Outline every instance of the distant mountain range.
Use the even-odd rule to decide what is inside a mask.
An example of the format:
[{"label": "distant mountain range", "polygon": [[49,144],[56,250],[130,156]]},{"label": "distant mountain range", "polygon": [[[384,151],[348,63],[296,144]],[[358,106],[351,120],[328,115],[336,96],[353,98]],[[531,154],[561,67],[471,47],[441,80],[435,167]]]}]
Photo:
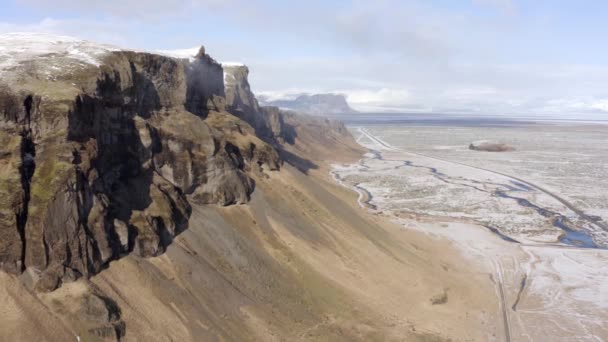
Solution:
[{"label": "distant mountain range", "polygon": [[257,97],[262,105],[274,106],[299,112],[314,115],[342,114],[355,113],[357,112],[349,106],[344,95],[340,94],[302,94],[293,99],[270,100],[262,95]]}]

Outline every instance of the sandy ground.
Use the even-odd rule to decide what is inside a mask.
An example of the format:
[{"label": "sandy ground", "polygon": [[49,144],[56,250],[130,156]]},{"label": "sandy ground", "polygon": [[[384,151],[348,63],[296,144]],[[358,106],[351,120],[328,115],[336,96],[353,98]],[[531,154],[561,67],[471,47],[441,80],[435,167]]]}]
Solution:
[{"label": "sandy ground", "polygon": [[5,341],[68,341],[75,340],[74,330],[59,317],[42,301],[33,293],[27,290],[17,278],[0,272],[0,340]]},{"label": "sandy ground", "polygon": [[[409,210],[399,210],[403,203],[394,203],[400,196],[394,196],[394,191],[378,186],[379,182],[371,183],[361,183],[362,177],[353,177],[356,173],[381,176],[383,172],[396,172],[387,160],[408,160],[425,167],[426,175],[416,171],[406,171],[401,180],[404,184],[392,182],[392,187],[408,186],[420,181],[427,189],[432,187],[428,178],[429,168],[435,168],[443,179],[456,180],[459,186],[494,184],[505,183],[504,175],[489,175],[483,170],[466,170],[464,166],[455,164],[452,168],[444,161],[408,153],[381,141],[376,141],[368,136],[367,142],[383,156],[384,162],[375,164],[369,160],[378,160],[378,156],[370,155],[365,162],[354,166],[358,171],[353,173],[352,165],[338,165],[333,168],[334,176],[344,184],[354,186],[360,192],[359,203],[362,208],[398,222],[407,231],[420,231],[438,239],[439,246],[446,239],[463,254],[469,267],[487,272],[495,286],[495,296],[499,306],[498,315],[504,339],[514,341],[602,341],[608,339],[608,329],[603,323],[608,320],[607,302],[608,288],[605,281],[608,276],[608,251],[601,249],[579,248],[562,244],[556,241],[558,234],[550,234],[552,228],[541,223],[531,226],[542,232],[538,233],[507,228],[523,224],[515,217],[531,215],[528,211],[518,212],[510,202],[484,208],[491,208],[482,214],[465,210],[468,199],[466,193],[434,192],[410,201]],[[522,243],[506,241],[482,225],[480,217],[500,217],[505,211],[510,212],[514,220],[501,231]],[[563,205],[546,194],[539,193],[529,197],[530,201],[551,207],[568,215],[574,215]],[[430,197],[437,206],[420,206],[420,202],[429,201]],[[475,198],[481,202],[502,200],[494,198]],[[445,204],[460,198],[459,205],[450,206]],[[452,183],[443,185],[442,189],[453,187]]]},{"label": "sandy ground", "polygon": [[93,279],[93,283],[118,300],[129,329],[125,340],[196,340],[202,336],[209,340],[221,340],[222,336],[231,340],[324,341],[378,340],[411,341],[473,340],[482,341],[502,340],[499,310],[490,273],[469,266],[451,242],[428,237],[425,233],[402,229],[384,217],[370,214],[358,208],[355,193],[327,180],[305,175],[290,166],[282,171],[270,174],[270,181],[258,182],[259,188],[248,205],[228,208],[195,207],[192,219],[193,224],[162,257],[145,260],[126,258],[113,264],[109,269]]}]

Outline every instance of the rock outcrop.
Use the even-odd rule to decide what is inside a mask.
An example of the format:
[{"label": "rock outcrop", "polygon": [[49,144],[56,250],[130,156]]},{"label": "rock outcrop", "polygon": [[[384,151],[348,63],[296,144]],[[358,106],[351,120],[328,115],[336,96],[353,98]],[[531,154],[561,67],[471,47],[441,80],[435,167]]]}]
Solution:
[{"label": "rock outcrop", "polygon": [[282,115],[280,110],[276,107],[261,107],[251,89],[248,80],[249,70],[247,66],[230,64],[232,65],[224,65],[224,78],[227,110],[250,124],[259,136],[268,140],[281,140],[285,129]]},{"label": "rock outcrop", "polygon": [[475,151],[496,152],[503,152],[514,151],[515,148],[506,144],[487,140],[482,140],[473,142],[469,145],[469,149]]},{"label": "rock outcrop", "polygon": [[290,151],[297,137],[304,140],[309,139],[305,146],[332,146],[339,140],[350,135],[343,123],[325,118],[307,115],[301,115],[289,110],[284,110],[274,106],[260,106],[256,97],[252,91],[248,80],[249,70],[247,66],[236,64],[226,64],[224,68],[224,75],[226,102],[226,109],[236,116],[249,123],[254,129],[257,136],[276,147],[280,154],[293,164],[300,165],[301,161],[290,159],[295,156]]},{"label": "rock outcrop", "polygon": [[[21,274],[26,283],[39,290],[54,290],[64,282],[99,273],[110,261],[129,253],[147,257],[161,254],[176,235],[187,228],[192,203],[226,205],[247,202],[255,186],[249,174],[279,169],[281,163],[278,152],[258,136],[273,139],[281,133],[281,115],[264,113],[242,85],[237,85],[235,94],[226,101],[223,68],[202,50],[193,60],[171,58],[154,54],[115,50],[97,56],[100,64],[74,62],[72,56],[58,53],[44,58],[33,58],[2,72],[5,83],[0,86],[0,199],[0,268],[8,273]],[[38,72],[47,65],[57,66],[49,77]]]}]

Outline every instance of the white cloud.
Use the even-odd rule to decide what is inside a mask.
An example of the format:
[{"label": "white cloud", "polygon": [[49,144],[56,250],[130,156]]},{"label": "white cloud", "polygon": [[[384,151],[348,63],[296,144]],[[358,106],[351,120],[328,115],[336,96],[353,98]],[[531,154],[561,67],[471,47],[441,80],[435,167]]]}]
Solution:
[{"label": "white cloud", "polygon": [[[133,29],[129,24],[122,21],[109,19],[105,20],[75,19],[56,19],[48,17],[34,23],[24,24],[16,24],[0,22],[0,33],[17,32],[38,32],[65,35],[102,43],[117,45],[127,47],[133,46],[129,37],[132,33]],[[121,32],[121,35],[117,35],[116,32]]]},{"label": "white cloud", "polygon": [[601,111],[602,112],[607,112],[608,114],[608,99],[600,99],[602,100],[598,100],[590,105],[590,108]]},{"label": "white cloud", "polygon": [[398,89],[382,88],[375,90],[351,90],[341,91],[339,92],[345,94],[349,103],[356,107],[359,106],[367,106],[380,107],[384,106],[389,107],[406,107],[411,100],[411,93],[405,89]]},{"label": "white cloud", "polygon": [[285,89],[287,90],[271,91],[261,91],[256,93],[256,96],[262,98],[266,101],[291,100],[295,100],[298,96],[305,94],[312,94],[320,92],[315,90],[293,89]]},{"label": "white cloud", "polygon": [[18,0],[18,3],[25,6],[31,6],[44,9],[75,11],[80,12],[87,16],[98,14],[101,12],[105,14],[121,17],[126,17],[131,20],[136,19],[143,20],[182,14],[190,14],[195,10],[205,9],[210,10],[220,9],[232,6],[236,3],[243,2],[238,0],[128,0],[56,0],[52,1],[44,0]]},{"label": "white cloud", "polygon": [[473,3],[478,5],[489,6],[496,8],[500,10],[508,13],[512,13],[515,9],[515,5],[513,0],[473,0]]},{"label": "white cloud", "polygon": [[[331,3],[321,1],[295,2],[228,0],[109,0],[105,1],[59,0],[52,2],[40,0],[19,0],[22,5],[47,9],[64,9],[81,15],[76,19],[49,18],[27,25],[0,23],[0,32],[15,31],[39,31],[63,34],[131,48],[170,49],[205,44],[208,52],[218,60],[241,60],[250,67],[250,82],[254,91],[274,98],[305,93],[345,93],[352,104],[359,109],[450,112],[473,112],[493,114],[544,113],[607,113],[608,86],[608,66],[580,64],[552,64],[542,59],[535,63],[518,57],[528,52],[517,44],[532,33],[518,27],[521,23],[516,2],[508,0],[471,0],[459,2],[458,6],[440,7],[422,0],[380,0],[373,2],[359,0]],[[201,31],[191,30],[212,19],[224,24]],[[153,32],[165,33],[164,27],[177,33],[157,38]],[[491,13],[486,17],[474,12],[477,7],[483,13]],[[535,45],[528,48],[541,53],[542,48]],[[549,58],[556,54],[552,51],[543,55]]]}]

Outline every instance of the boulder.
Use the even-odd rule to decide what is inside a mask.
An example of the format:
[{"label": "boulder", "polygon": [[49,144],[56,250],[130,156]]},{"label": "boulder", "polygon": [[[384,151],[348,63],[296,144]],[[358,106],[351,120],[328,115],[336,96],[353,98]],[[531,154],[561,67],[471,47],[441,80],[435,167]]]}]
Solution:
[{"label": "boulder", "polygon": [[478,151],[493,152],[502,152],[513,151],[516,149],[506,144],[488,140],[481,140],[473,142],[468,146],[470,150]]}]

